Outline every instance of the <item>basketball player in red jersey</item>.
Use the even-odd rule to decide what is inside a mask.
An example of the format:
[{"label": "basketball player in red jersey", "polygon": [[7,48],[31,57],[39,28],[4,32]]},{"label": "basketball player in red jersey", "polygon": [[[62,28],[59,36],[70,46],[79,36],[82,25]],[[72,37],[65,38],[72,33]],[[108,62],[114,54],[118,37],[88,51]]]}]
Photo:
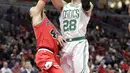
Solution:
[{"label": "basketball player in red jersey", "polygon": [[38,50],[36,54],[36,58],[35,60],[38,67],[45,73],[47,72],[48,73],[63,73],[63,72],[60,66],[59,65],[59,59],[57,55],[59,51],[58,47],[58,43],[57,42],[58,40],[61,45],[63,42],[62,38],[63,39],[60,35],[58,35],[56,28],[54,26],[49,20],[46,16],[44,12],[44,7],[46,3],[46,0],[39,0],[36,6],[32,7],[30,10],[30,15],[32,18],[32,23],[36,39],[37,43],[37,50]]}]

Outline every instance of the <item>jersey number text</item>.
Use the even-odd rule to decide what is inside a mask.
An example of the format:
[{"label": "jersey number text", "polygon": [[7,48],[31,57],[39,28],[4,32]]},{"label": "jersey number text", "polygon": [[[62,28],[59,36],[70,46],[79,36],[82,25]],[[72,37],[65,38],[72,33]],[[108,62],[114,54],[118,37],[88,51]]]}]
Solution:
[{"label": "jersey number text", "polygon": [[76,29],[76,25],[77,21],[75,20],[64,20],[63,22],[64,26],[63,27],[64,31],[74,31]]}]

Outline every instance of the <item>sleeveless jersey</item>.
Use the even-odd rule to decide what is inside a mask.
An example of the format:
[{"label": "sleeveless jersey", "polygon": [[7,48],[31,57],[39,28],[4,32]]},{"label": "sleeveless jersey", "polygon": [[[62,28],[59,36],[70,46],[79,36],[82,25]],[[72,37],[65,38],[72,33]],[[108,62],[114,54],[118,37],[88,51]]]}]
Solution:
[{"label": "sleeveless jersey", "polygon": [[61,13],[61,15],[59,19],[60,20],[60,24],[61,32],[65,39],[66,38],[73,38],[78,37],[85,36],[86,32],[86,29],[88,28],[86,28],[90,19],[90,17],[88,17],[85,13],[82,8],[82,4],[81,3],[76,5],[71,4],[73,3],[69,3],[65,5],[64,5],[63,9]]},{"label": "sleeveless jersey", "polygon": [[33,26],[34,31],[36,39],[37,49],[42,48],[47,48],[54,52],[58,52],[58,47],[56,37],[57,37],[56,33],[56,29],[52,23],[47,19],[49,18],[44,18],[43,20],[39,25]]}]

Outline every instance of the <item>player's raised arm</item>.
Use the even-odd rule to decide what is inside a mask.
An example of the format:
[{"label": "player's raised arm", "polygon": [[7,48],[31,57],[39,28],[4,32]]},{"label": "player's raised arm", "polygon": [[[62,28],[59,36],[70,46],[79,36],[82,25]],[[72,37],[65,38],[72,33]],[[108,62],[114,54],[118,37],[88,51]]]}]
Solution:
[{"label": "player's raised arm", "polygon": [[37,5],[31,8],[30,11],[30,16],[32,17],[39,14],[39,12],[40,14],[42,10],[43,11],[46,1],[47,0],[39,0],[37,3]]},{"label": "player's raised arm", "polygon": [[93,4],[89,1],[91,0],[81,0],[83,10],[87,13],[88,16],[92,16],[91,15],[93,8]]},{"label": "player's raised arm", "polygon": [[51,0],[52,4],[61,12],[63,7],[66,2],[63,0]]}]

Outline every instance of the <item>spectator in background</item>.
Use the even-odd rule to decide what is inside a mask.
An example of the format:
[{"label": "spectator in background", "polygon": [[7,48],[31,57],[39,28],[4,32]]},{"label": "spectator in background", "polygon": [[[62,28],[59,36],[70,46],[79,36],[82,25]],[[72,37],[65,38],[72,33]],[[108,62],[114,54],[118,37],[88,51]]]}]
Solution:
[{"label": "spectator in background", "polygon": [[39,73],[33,70],[35,69],[33,69],[30,61],[26,61],[25,64],[25,71],[21,72],[24,73]]},{"label": "spectator in background", "polygon": [[128,71],[129,67],[127,60],[123,60],[121,66],[121,67],[126,73]]},{"label": "spectator in background", "polygon": [[19,62],[16,62],[13,68],[11,69],[13,73],[21,73],[21,68],[20,70]]},{"label": "spectator in background", "polygon": [[3,64],[3,68],[1,68],[2,73],[12,73],[11,69],[9,68],[8,67],[8,63],[5,61]]},{"label": "spectator in background", "polygon": [[24,69],[26,69],[25,65],[25,61],[22,61],[22,63],[21,72],[27,71]]},{"label": "spectator in background", "polygon": [[104,64],[104,60],[102,60],[100,65],[98,69],[98,73],[106,73],[106,65]]},{"label": "spectator in background", "polygon": [[118,71],[116,72],[118,73],[122,73],[120,68],[119,68],[118,64],[115,63],[114,66],[114,70]]},{"label": "spectator in background", "polygon": [[11,6],[10,7],[7,11],[7,12],[5,13],[10,14],[14,13],[14,8],[15,7]]}]

